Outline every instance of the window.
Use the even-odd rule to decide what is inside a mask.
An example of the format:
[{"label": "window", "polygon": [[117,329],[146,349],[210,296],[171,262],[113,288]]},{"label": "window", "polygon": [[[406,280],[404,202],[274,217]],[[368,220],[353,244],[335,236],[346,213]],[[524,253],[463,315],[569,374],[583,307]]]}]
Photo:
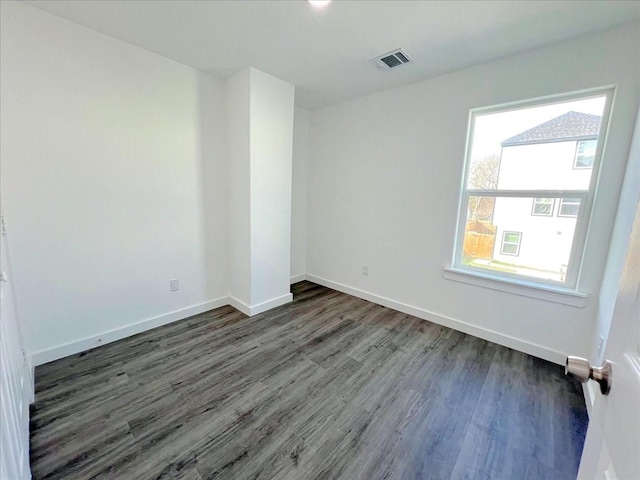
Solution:
[{"label": "window", "polygon": [[522,236],[521,232],[508,232],[503,232],[501,252],[502,254],[509,255],[518,256],[519,251],[520,247],[521,236]]},{"label": "window", "polygon": [[608,119],[613,89],[601,89],[592,91],[518,103],[510,105],[471,110],[464,178],[461,194],[457,233],[451,270],[461,273],[478,274],[486,278],[542,288],[559,287],[576,290],[592,206],[605,129]]},{"label": "window", "polygon": [[552,216],[554,208],[555,200],[554,198],[534,198],[533,203],[532,212],[531,214],[535,216]]},{"label": "window", "polygon": [[575,159],[574,168],[579,169],[592,168],[596,150],[597,140],[586,140],[584,141],[579,141],[577,142]]},{"label": "window", "polygon": [[560,204],[558,214],[559,217],[577,217],[579,211],[580,205],[580,198],[560,198]]}]

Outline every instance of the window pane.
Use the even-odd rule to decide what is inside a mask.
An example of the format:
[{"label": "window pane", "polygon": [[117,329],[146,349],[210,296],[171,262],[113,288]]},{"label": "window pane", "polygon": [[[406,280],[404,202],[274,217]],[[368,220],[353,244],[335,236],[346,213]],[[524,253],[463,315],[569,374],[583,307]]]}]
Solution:
[{"label": "window pane", "polygon": [[587,141],[582,141],[578,142],[576,152],[575,168],[591,168],[593,164],[594,159],[597,145],[597,140],[591,140]]},{"label": "window pane", "polygon": [[556,200],[552,198],[535,198],[534,201],[532,213],[534,215],[548,215],[546,216],[552,215],[553,211],[554,200]]},{"label": "window pane", "polygon": [[519,243],[520,237],[520,235],[515,233],[511,233],[505,232],[504,237],[504,242],[515,243]]},{"label": "window pane", "polygon": [[580,206],[580,198],[563,198],[561,200],[558,215],[561,216],[570,216],[575,217],[578,215]]},{"label": "window pane", "polygon": [[[562,282],[569,262],[576,223],[576,217],[542,216],[531,215],[532,197],[488,197],[470,196],[468,206],[463,243],[462,264],[473,268]],[[567,199],[566,202],[573,201],[578,203],[566,203],[566,208],[579,207],[580,199]],[[482,215],[478,215],[478,210],[482,210]]]},{"label": "window pane", "polygon": [[512,255],[517,255],[518,251],[518,245],[507,244],[503,244],[502,251],[503,254]]},{"label": "window pane", "polygon": [[591,170],[605,104],[605,95],[601,96],[525,108],[514,109],[510,111],[475,115],[472,142],[470,148],[469,170],[466,187],[470,189],[503,190],[589,190]]}]

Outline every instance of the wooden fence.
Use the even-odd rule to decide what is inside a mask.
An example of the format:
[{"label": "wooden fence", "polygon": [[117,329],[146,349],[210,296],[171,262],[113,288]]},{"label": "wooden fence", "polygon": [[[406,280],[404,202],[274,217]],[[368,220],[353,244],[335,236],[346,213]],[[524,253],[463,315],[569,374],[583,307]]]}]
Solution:
[{"label": "wooden fence", "polygon": [[[463,252],[463,256],[491,260],[493,257],[493,253],[495,242],[495,227],[482,224],[480,229],[479,227],[479,222],[470,222],[467,226],[464,237]],[[481,233],[474,230],[481,230]]]}]

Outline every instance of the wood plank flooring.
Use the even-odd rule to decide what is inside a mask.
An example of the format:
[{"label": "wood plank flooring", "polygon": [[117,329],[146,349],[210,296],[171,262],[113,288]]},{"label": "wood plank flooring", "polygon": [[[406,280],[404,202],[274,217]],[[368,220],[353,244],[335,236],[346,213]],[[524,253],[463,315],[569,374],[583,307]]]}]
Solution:
[{"label": "wood plank flooring", "polygon": [[565,377],[562,367],[308,282],[293,285],[294,302],[249,319],[231,307],[224,307],[36,368],[36,399],[31,412],[31,458],[33,479],[294,479],[575,479],[588,422],[580,383]]}]

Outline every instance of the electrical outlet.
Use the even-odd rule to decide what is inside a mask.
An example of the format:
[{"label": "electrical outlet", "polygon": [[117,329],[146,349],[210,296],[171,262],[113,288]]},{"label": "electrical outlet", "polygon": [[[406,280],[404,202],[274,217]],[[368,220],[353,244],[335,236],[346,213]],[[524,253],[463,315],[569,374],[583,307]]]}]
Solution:
[{"label": "electrical outlet", "polygon": [[369,269],[368,265],[362,265],[362,274],[364,275],[368,275],[369,273]]},{"label": "electrical outlet", "polygon": [[179,279],[171,279],[170,282],[170,291],[173,292],[178,291],[179,289]]}]

